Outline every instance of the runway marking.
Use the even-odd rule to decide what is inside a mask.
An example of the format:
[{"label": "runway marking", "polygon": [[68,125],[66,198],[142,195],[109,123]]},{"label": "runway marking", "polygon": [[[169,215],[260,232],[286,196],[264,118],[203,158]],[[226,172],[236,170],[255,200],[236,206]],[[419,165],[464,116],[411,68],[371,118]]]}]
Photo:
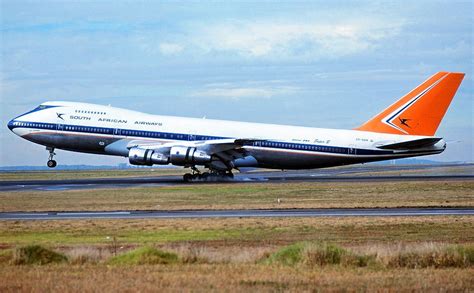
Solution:
[{"label": "runway marking", "polygon": [[62,212],[54,213],[55,215],[62,216],[92,216],[99,215],[97,216],[104,215],[128,215],[132,212],[122,211],[120,212]]}]

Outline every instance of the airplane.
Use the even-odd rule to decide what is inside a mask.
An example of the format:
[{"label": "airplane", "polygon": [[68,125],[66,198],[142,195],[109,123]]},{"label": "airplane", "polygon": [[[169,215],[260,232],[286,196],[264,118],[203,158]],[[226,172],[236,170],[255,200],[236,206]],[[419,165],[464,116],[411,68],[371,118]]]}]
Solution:
[{"label": "airplane", "polygon": [[[36,108],[9,121],[8,128],[17,135],[32,142],[45,146],[49,153],[48,167],[54,168],[57,164],[54,158],[54,149],[96,154],[128,157],[129,163],[135,165],[172,165],[190,168],[190,172],[183,176],[183,181],[204,180],[211,178],[232,178],[234,169],[245,167],[279,169],[311,169],[437,154],[442,153],[446,147],[446,141],[434,135],[464,77],[464,73],[438,72],[394,103],[359,127],[349,130],[315,128],[294,126],[153,115],[114,107],[83,103],[55,101],[45,102]],[[208,171],[200,172],[198,165]]]}]

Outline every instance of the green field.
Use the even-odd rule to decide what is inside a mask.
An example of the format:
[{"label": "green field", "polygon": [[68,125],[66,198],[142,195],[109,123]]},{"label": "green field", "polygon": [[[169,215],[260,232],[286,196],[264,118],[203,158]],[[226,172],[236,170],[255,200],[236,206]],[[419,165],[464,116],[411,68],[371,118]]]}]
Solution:
[{"label": "green field", "polygon": [[[229,219],[106,220],[50,221],[5,221],[0,228],[0,291],[30,290],[57,291],[61,288],[70,288],[74,291],[104,290],[109,291],[139,290],[143,291],[172,289],[190,291],[222,290],[227,291],[260,290],[266,291],[285,290],[293,291],[322,289],[339,290],[350,287],[355,290],[428,290],[469,291],[474,289],[472,275],[474,271],[474,227],[472,217],[457,216],[453,217],[411,217],[389,218],[370,217],[356,218]],[[314,253],[303,251],[302,260],[292,264],[270,261],[290,244],[301,243],[316,245],[328,243],[351,253],[368,257],[368,263],[350,262],[321,263],[313,261]],[[17,250],[32,244],[39,244],[66,256],[67,261],[56,264],[15,264]],[[169,264],[155,264],[146,257],[137,263],[132,259],[121,264],[113,262],[114,254],[119,256],[138,247],[152,247],[177,256],[176,261]],[[472,259],[467,261],[465,255],[447,254],[452,246],[467,250]],[[407,255],[416,260],[406,264],[402,261]]]},{"label": "green field", "polygon": [[47,191],[26,191],[0,192],[0,211],[66,211],[89,210],[103,211],[111,210],[212,209],[273,208],[341,208],[366,207],[445,207],[474,206],[474,181],[416,182],[400,182],[336,183],[259,183],[205,184],[156,187],[117,188],[85,190]]},{"label": "green field", "polygon": [[[0,292],[31,291],[257,291],[316,291],[320,290],[391,291],[473,291],[474,285],[474,218],[470,216],[433,216],[427,217],[232,218],[228,219],[168,219],[114,220],[110,219],[35,221],[0,221]],[[474,183],[467,181],[331,183],[208,184],[89,190],[0,192],[0,211],[98,210],[243,208],[388,207],[445,207],[474,207]]]}]

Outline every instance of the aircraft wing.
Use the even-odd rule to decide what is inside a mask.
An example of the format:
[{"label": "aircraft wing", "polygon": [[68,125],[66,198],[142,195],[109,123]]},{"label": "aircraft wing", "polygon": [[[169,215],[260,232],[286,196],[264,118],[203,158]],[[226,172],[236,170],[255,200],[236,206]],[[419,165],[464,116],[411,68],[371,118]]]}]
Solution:
[{"label": "aircraft wing", "polygon": [[256,142],[262,142],[262,139],[243,138],[231,139],[222,139],[199,141],[178,141],[162,144],[146,141],[135,140],[128,143],[127,148],[130,149],[134,147],[145,149],[150,149],[162,154],[168,156],[172,147],[182,146],[187,147],[193,147],[208,154],[208,155],[216,157],[226,165],[233,160],[245,157],[246,153],[242,147]]},{"label": "aircraft wing", "polygon": [[229,151],[239,150],[245,145],[251,144],[255,142],[264,141],[260,139],[247,139],[242,138],[238,139],[227,139],[209,140],[205,141],[195,142],[194,146],[198,149],[207,152],[208,154],[212,154]]}]

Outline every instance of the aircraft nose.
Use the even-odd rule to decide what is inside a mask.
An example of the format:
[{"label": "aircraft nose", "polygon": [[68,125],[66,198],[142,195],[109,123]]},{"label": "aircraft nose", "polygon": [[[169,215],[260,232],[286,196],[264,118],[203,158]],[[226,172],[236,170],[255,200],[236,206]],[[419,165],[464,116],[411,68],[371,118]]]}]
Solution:
[{"label": "aircraft nose", "polygon": [[15,123],[14,119],[12,120],[10,120],[7,125],[10,130],[13,131],[14,125],[14,121]]}]

